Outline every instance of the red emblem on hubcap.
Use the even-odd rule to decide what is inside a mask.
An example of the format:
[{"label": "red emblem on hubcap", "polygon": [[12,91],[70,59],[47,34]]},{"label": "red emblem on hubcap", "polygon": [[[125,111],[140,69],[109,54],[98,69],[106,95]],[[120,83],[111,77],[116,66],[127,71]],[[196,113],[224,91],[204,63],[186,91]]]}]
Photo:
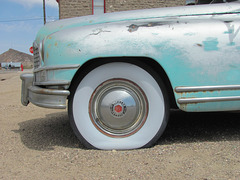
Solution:
[{"label": "red emblem on hubcap", "polygon": [[112,115],[116,118],[120,118],[124,116],[126,114],[127,108],[125,104],[123,103],[125,102],[119,101],[115,102],[113,102],[110,107],[110,111]]},{"label": "red emblem on hubcap", "polygon": [[122,112],[122,106],[121,105],[117,105],[116,107],[115,105],[115,112],[119,113]]}]

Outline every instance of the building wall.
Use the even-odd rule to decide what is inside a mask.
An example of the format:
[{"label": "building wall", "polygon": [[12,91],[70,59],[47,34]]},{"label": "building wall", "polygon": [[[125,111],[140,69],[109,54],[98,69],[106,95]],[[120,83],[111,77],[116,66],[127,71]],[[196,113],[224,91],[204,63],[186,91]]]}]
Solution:
[{"label": "building wall", "polygon": [[186,0],[106,0],[106,12],[123,11],[129,10],[144,9],[154,8],[163,7],[168,7],[185,5]]},{"label": "building wall", "polygon": [[91,15],[92,13],[92,0],[59,0],[59,18],[61,19],[75,17],[87,15]]},{"label": "building wall", "polygon": [[[105,0],[106,2],[106,12],[124,11],[129,10],[141,9],[145,9],[163,7],[180,6],[185,5],[186,1],[187,0]],[[81,16],[88,15],[92,14],[92,0],[59,0],[59,18],[61,19]]]}]

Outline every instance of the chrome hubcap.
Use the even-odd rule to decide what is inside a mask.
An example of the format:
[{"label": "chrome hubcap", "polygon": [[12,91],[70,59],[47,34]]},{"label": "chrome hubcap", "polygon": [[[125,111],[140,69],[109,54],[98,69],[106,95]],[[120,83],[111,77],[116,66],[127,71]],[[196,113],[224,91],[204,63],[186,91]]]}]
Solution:
[{"label": "chrome hubcap", "polygon": [[142,127],[146,120],[148,112],[148,102],[146,97],[142,89],[134,83],[128,80],[124,79],[112,79],[107,81],[106,81],[96,88],[90,100],[89,105],[89,114],[93,123],[98,130],[106,135],[116,137],[129,136],[135,133]]}]

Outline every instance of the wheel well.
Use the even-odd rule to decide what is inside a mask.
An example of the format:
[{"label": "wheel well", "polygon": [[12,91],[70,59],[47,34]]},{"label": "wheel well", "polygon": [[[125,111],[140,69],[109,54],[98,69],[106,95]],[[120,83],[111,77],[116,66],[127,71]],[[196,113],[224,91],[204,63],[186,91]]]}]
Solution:
[{"label": "wheel well", "polygon": [[[157,76],[161,78],[166,88],[170,102],[170,108],[173,109],[178,109],[175,99],[172,86],[168,77],[165,71],[161,66],[161,65],[154,60],[150,58],[142,57],[109,57],[107,58],[99,58],[93,59],[87,62],[80,67],[71,81],[73,82],[75,82],[77,78],[78,80],[83,78],[85,76],[93,69],[101,65],[112,62],[124,62],[131,63],[137,65],[142,64],[143,66],[146,65],[148,66],[156,72]],[[70,92],[72,92],[73,84],[74,83],[71,83],[70,87],[69,88]]]}]

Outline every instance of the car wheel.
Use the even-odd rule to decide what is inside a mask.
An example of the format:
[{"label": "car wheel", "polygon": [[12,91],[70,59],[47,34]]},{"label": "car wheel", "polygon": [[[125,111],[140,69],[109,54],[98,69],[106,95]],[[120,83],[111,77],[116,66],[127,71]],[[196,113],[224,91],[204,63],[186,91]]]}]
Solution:
[{"label": "car wheel", "polygon": [[89,148],[106,149],[133,149],[152,146],[161,135],[166,127],[169,111],[169,106],[167,96],[162,81],[153,77],[153,71],[148,68],[146,70],[136,65],[120,62],[115,62],[102,65],[92,70],[84,77],[76,83],[69,100],[69,116],[72,127],[75,133],[82,143]]}]

